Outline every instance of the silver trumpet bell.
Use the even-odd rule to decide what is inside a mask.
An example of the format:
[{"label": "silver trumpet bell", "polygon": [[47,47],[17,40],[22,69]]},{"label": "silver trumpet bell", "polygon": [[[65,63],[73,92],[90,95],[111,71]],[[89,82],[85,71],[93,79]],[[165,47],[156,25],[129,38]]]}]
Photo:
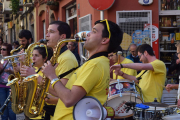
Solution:
[{"label": "silver trumpet bell", "polygon": [[[0,53],[0,60],[1,64],[3,64],[5,60],[9,60],[20,57],[22,55],[26,55],[28,53],[21,53],[23,54],[19,54],[10,56],[3,57]],[[17,61],[16,60],[16,62],[17,62]]]}]

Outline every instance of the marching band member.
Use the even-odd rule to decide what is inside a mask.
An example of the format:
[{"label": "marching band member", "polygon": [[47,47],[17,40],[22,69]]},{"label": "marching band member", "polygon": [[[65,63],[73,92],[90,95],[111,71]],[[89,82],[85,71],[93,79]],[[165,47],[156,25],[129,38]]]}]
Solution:
[{"label": "marching band member", "polygon": [[[39,70],[44,63],[51,58],[53,54],[53,50],[51,48],[47,48],[46,45],[38,45],[34,47],[32,54],[32,61],[34,65],[29,67],[27,66],[22,66],[20,72],[21,70],[21,76],[27,77],[27,76],[31,75],[36,74],[37,71],[39,75],[42,76],[43,76],[42,72],[40,71]],[[32,118],[30,119],[35,119],[37,120],[42,119],[42,116],[38,116],[40,117]]]},{"label": "marching band member", "polygon": [[112,22],[105,19],[105,20],[95,22],[95,26],[93,27],[91,32],[87,34],[86,40],[84,46],[84,48],[88,50],[89,52],[89,57],[88,61],[83,64],[82,66],[77,69],[69,79],[66,85],[65,86],[61,80],[62,79],[58,79],[56,74],[55,73],[55,69],[57,65],[53,67],[49,61],[48,62],[44,64],[42,71],[46,77],[48,77],[51,81],[51,88],[53,88],[56,92],[59,98],[54,115],[54,119],[57,120],[73,120],[73,116],[72,114],[73,110],[73,106],[81,99],[86,95],[87,96],[92,96],[98,99],[102,105],[106,102],[109,88],[109,82],[110,78],[109,71],[110,66],[109,65],[108,53],[113,52],[120,44],[122,40],[123,33],[120,29],[118,25]]},{"label": "marching band member", "polygon": [[[141,77],[143,78],[139,81],[139,85],[142,91],[144,102],[153,102],[155,97],[159,103],[161,100],[163,89],[164,83],[165,85],[166,72],[166,68],[164,63],[156,58],[152,48],[150,45],[146,44],[143,44],[139,46],[137,50],[138,51],[138,55],[140,59],[143,63],[135,63],[125,64],[115,65],[111,66],[111,73],[114,69],[116,75],[119,75],[125,78],[133,81],[138,81]],[[136,77],[134,76],[127,75],[127,74],[119,70],[122,68],[129,68],[137,70],[142,70]]]},{"label": "marching band member", "polygon": [[[23,45],[23,49],[21,50],[15,51],[19,53],[16,54],[20,54],[24,52],[24,49],[25,51],[28,47],[33,41],[32,35],[30,31],[28,30],[21,30],[19,34],[19,41],[20,45]],[[20,71],[20,67],[18,64],[16,68],[15,66],[13,69],[18,72]]]},{"label": "marching band member", "polygon": [[[113,65],[117,65],[118,63],[118,56],[117,52],[120,51],[122,52],[122,49],[119,45],[118,48],[113,52],[108,55],[111,60],[116,64]],[[136,76],[137,75],[137,71],[133,69],[126,68],[122,68],[121,71],[129,75]],[[120,63],[123,64],[133,63],[134,62],[126,58],[124,58],[121,54],[120,56],[120,57],[119,63],[120,61],[119,65]],[[117,74],[113,73],[113,78],[114,80],[119,79],[124,79],[122,76],[118,76],[116,79],[116,75]]]},{"label": "marching band member", "polygon": [[[46,40],[48,40],[47,45],[49,47],[51,47],[55,52],[56,46],[58,43],[60,41],[64,39],[70,38],[71,36],[71,31],[70,27],[67,23],[60,21],[54,21],[49,25],[46,36]],[[74,55],[69,49],[68,51],[66,44],[64,43],[61,48],[60,54],[58,58],[55,71],[54,71],[56,75],[58,75],[66,72],[73,68],[76,68],[78,65],[78,63],[75,56]],[[53,109],[55,110],[56,105],[54,107],[46,105],[44,109],[46,110],[45,120],[46,119],[50,119],[50,115],[53,116],[52,113],[53,113]],[[50,96],[52,95],[47,95],[49,96],[47,97],[51,99],[46,99],[46,102],[50,104],[57,104],[58,98]],[[69,79],[72,73],[69,74],[65,76],[61,79],[63,84],[65,85]],[[51,88],[51,85],[49,88],[49,93],[50,93],[55,96],[58,96],[55,90]],[[40,83],[42,79],[42,77],[38,77],[38,83]],[[48,111],[49,110],[51,111]]]}]

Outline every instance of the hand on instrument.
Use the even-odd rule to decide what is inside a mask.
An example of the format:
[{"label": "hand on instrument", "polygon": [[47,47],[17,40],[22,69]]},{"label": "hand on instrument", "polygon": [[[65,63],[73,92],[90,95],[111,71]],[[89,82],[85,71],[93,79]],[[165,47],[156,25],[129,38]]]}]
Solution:
[{"label": "hand on instrument", "polygon": [[6,72],[13,73],[14,72],[12,68],[10,66],[10,68],[3,70]]},{"label": "hand on instrument", "polygon": [[167,84],[167,86],[165,87],[168,92],[170,92],[173,88],[174,87],[173,84]]},{"label": "hand on instrument", "polygon": [[20,66],[19,65],[15,67],[14,68],[13,66],[14,72],[20,72]]},{"label": "hand on instrument", "polygon": [[55,70],[58,65],[58,64],[57,62],[55,66],[52,66],[51,62],[49,61],[46,62],[48,63],[44,63],[43,67],[42,65],[42,70],[41,70],[45,76],[49,78],[51,80],[55,78],[57,78],[55,71]]},{"label": "hand on instrument", "polygon": [[[24,61],[25,59],[25,55],[20,55],[22,56],[19,56],[18,60],[20,61]],[[19,52],[17,53],[20,54],[24,53],[24,49],[23,49]]]},{"label": "hand on instrument", "polygon": [[49,93],[45,99],[45,102],[49,104],[53,104],[56,105],[58,101],[58,98],[54,96],[53,96],[50,94]]},{"label": "hand on instrument", "polygon": [[21,74],[22,77],[26,77],[30,75],[36,74],[35,70],[36,69],[32,67],[32,64],[30,67],[23,65],[20,70]]},{"label": "hand on instrument", "polygon": [[122,73],[121,72],[123,71],[120,71],[121,67],[120,65],[113,65],[110,67],[110,71],[111,73],[114,69],[115,71],[113,72],[117,75],[120,75],[121,77]]}]

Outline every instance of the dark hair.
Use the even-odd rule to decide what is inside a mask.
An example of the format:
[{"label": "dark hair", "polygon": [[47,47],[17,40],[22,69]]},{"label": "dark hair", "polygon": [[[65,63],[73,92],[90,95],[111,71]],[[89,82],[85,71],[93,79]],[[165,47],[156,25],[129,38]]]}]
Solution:
[{"label": "dark hair", "polygon": [[59,35],[64,34],[66,34],[66,38],[70,38],[71,36],[71,31],[70,27],[66,22],[60,21],[54,21],[50,23],[50,25],[54,24],[59,25],[57,29],[58,29],[59,33]]},{"label": "dark hair", "polygon": [[155,56],[155,55],[152,48],[149,44],[143,44],[139,46],[138,45],[137,52],[144,53],[146,50],[150,56]]},{"label": "dark hair", "polygon": [[[40,54],[42,55],[43,59],[45,59],[47,55],[46,52],[46,48],[44,47],[36,46],[36,48],[35,46],[33,50],[37,50],[39,53]],[[49,47],[47,47],[48,56],[46,61],[51,59],[51,58],[53,55],[53,49]]]},{"label": "dark hair", "polygon": [[[109,26],[111,34],[109,45],[108,49],[108,53],[110,53],[114,51],[116,48],[117,50],[117,47],[121,44],[123,36],[123,33],[119,26],[115,23],[111,21],[108,21]],[[95,25],[101,23],[99,24],[103,24],[104,28],[102,32],[102,37],[109,38],[109,33],[107,29],[106,21],[100,22],[102,20],[99,20],[95,22]]]},{"label": "dark hair", "polygon": [[2,37],[1,36],[0,38],[2,42],[3,44],[4,42]]},{"label": "dark hair", "polygon": [[122,51],[122,50],[121,46],[118,46],[117,49],[114,50],[113,53],[117,53],[119,51],[123,52]]},{"label": "dark hair", "polygon": [[14,41],[13,43],[19,46],[19,42],[18,41]]},{"label": "dark hair", "polygon": [[7,49],[7,54],[10,55],[10,51],[12,50],[12,45],[7,43],[3,43],[2,46],[5,46]]},{"label": "dark hair", "polygon": [[28,30],[21,30],[19,34],[19,38],[23,38],[24,36],[28,41],[31,37],[31,42],[33,42],[33,40],[31,32]]}]

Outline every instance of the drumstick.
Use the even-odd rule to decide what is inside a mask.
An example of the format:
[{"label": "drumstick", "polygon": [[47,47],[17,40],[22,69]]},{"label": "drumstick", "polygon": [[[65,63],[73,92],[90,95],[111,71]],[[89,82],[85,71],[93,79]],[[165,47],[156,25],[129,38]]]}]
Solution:
[{"label": "drumstick", "polygon": [[[118,66],[120,63],[120,58],[122,54],[122,52],[120,51],[117,52],[118,58]],[[116,75],[116,80],[118,76],[119,75]]]}]

